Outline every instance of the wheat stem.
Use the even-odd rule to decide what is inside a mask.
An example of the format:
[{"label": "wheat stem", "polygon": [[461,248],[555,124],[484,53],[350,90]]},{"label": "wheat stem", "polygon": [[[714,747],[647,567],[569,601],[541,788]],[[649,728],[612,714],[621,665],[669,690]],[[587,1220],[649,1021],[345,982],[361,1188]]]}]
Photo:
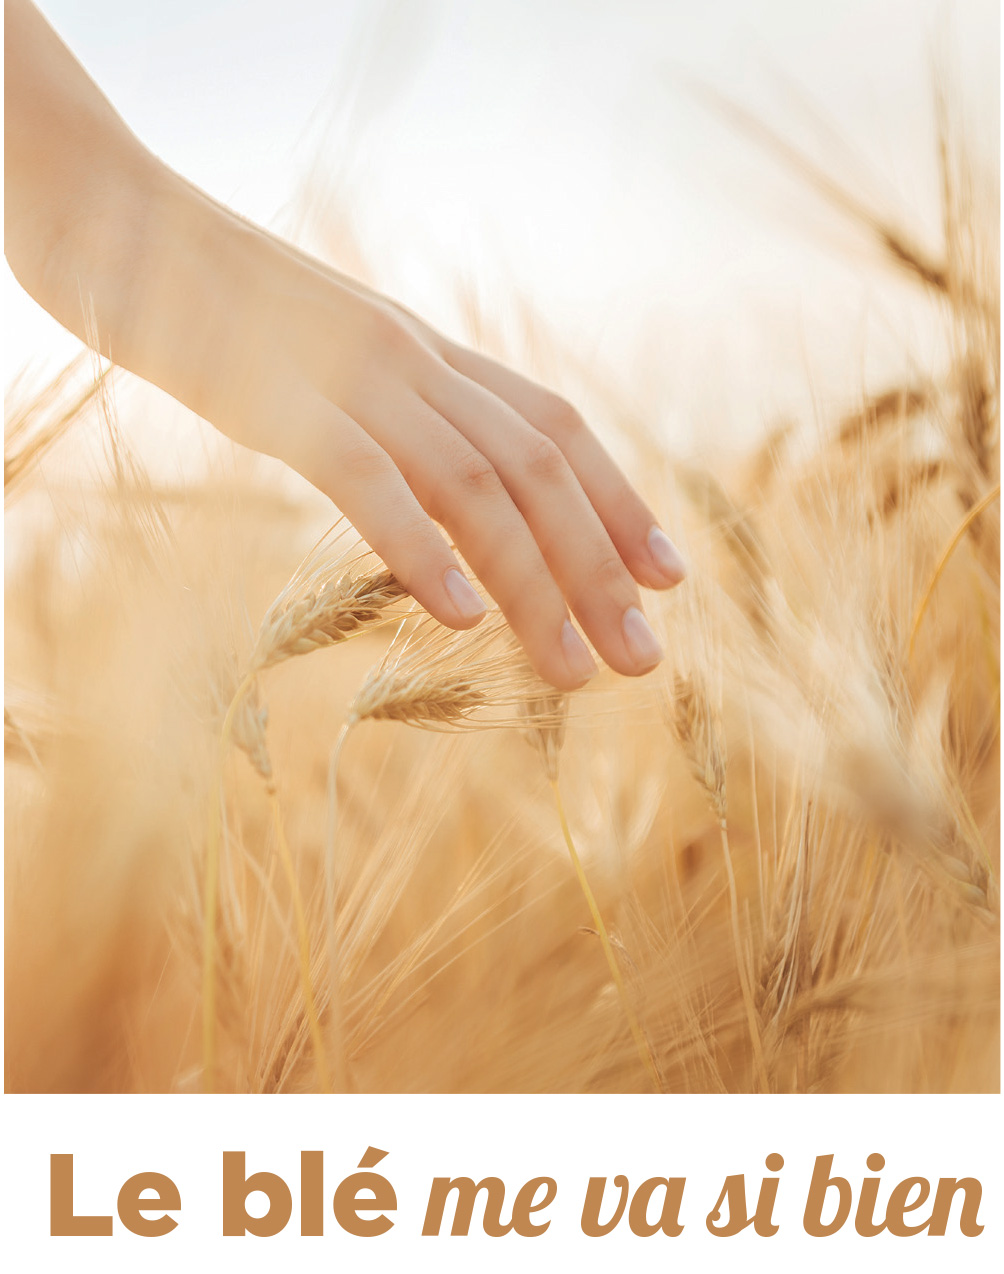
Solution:
[{"label": "wheat stem", "polygon": [[342,748],[353,722],[343,724],[330,755],[327,778],[327,818],[324,859],[324,896],[326,943],[329,990],[329,1016],[331,1023],[332,1054],[337,1091],[348,1092],[347,1064],[341,1010],[341,984],[336,917],[337,897],[335,870],[335,846],[338,822],[337,777]]},{"label": "wheat stem", "polygon": [[553,777],[550,782],[565,843],[595,926],[624,1012],[641,1060],[656,1091],[663,1092],[664,1088],[649,1045],[628,998],[626,989],[604,922],[573,841],[567,819],[558,781]]},{"label": "wheat stem", "polygon": [[907,663],[912,659],[915,642],[923,619],[936,586],[953,552],[973,522],[1001,494],[1001,485],[998,481],[996,486],[979,500],[967,513],[951,537],[939,558],[922,594],[913,619],[908,646]]},{"label": "wheat stem", "polygon": [[280,859],[290,887],[297,933],[301,985],[305,1012],[309,1027],[321,1091],[327,1093],[333,1091],[317,1012],[310,967],[310,945],[304,909],[290,850],[283,826],[277,794],[273,786],[269,791],[274,830],[278,846]]},{"label": "wheat stem", "polygon": [[739,922],[737,891],[725,818],[719,821],[719,827],[728,883],[731,923],[740,987],[749,1028],[754,1061],[762,1091],[769,1092],[769,1081],[757,1021],[754,999],[745,956],[742,950]]},{"label": "wheat stem", "polygon": [[223,798],[224,767],[236,713],[245,694],[254,680],[254,674],[249,673],[240,684],[227,709],[221,733],[211,798],[204,876],[204,923],[202,979],[202,1031],[203,1089],[207,1094],[215,1091],[216,1042],[216,951],[221,829],[221,804]]}]

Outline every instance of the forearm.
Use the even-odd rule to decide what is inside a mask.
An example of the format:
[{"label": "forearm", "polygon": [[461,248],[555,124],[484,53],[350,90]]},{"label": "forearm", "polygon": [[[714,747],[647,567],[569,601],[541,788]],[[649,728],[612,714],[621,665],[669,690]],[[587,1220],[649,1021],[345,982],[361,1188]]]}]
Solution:
[{"label": "forearm", "polygon": [[146,190],[157,166],[35,8],[25,0],[5,0],[5,253],[12,270],[27,291],[68,326],[79,332],[80,320],[64,295],[66,280],[59,277],[56,262],[80,255],[88,240],[107,255],[127,253],[142,220]]},{"label": "forearm", "polygon": [[201,366],[200,351],[207,349],[205,326],[213,321],[200,257],[207,251],[220,257],[221,224],[222,212],[167,168],[141,144],[37,10],[26,0],[5,0],[5,253],[13,272],[27,292],[66,328],[122,365],[167,388],[197,410],[209,407],[205,389],[209,370]]}]

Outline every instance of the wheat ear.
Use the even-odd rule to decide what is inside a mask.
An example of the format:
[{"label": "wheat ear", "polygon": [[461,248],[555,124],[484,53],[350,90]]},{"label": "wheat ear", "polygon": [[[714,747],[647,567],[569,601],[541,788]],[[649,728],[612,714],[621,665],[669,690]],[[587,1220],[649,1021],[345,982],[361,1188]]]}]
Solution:
[{"label": "wheat ear", "polygon": [[337,579],[329,579],[316,589],[293,601],[274,603],[261,625],[250,665],[255,672],[261,672],[291,658],[342,642],[382,621],[388,608],[406,596],[405,590],[390,572],[385,570],[356,577],[346,573]]}]

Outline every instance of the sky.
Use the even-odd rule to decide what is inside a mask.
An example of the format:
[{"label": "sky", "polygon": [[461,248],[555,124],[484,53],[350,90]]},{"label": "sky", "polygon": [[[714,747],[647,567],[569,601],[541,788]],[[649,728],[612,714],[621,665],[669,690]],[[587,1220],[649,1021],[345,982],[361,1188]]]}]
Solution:
[{"label": "sky", "polygon": [[[932,66],[945,71],[965,111],[969,143],[993,165],[999,157],[999,13],[991,0],[844,0],[840,3],[720,0],[388,0],[174,0],[43,0],[40,7],[140,138],[170,165],[248,217],[291,232],[308,178],[334,182],[380,286],[447,330],[456,323],[455,286],[464,280],[501,311],[517,292],[531,301],[567,342],[632,378],[662,372],[683,401],[712,394],[716,374],[727,375],[753,414],[779,410],[806,375],[838,385],[873,361],[875,376],[905,338],[923,345],[926,323],[899,283],[869,271],[861,245],[773,160],[729,129],[687,86],[697,81],[726,94],[937,241]],[[22,293],[4,265],[5,384],[28,359],[54,365],[78,347]]]}]

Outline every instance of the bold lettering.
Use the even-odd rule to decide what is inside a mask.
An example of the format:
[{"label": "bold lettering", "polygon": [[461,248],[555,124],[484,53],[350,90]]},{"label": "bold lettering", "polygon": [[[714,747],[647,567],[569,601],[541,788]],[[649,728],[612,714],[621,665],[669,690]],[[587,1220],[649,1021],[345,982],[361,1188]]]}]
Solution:
[{"label": "bold lettering", "polygon": [[[168,1176],[155,1172],[145,1172],[130,1177],[123,1185],[118,1195],[117,1206],[118,1215],[125,1226],[132,1232],[143,1237],[161,1237],[176,1229],[178,1222],[166,1214],[166,1210],[176,1210],[181,1208],[180,1194],[176,1185]],[[142,1213],[159,1208],[162,1214],[154,1218],[146,1218]],[[151,1200],[141,1198],[142,1191],[157,1191],[157,1196]]]},{"label": "bold lettering", "polygon": [[949,1218],[952,1202],[957,1191],[961,1189],[964,1195],[960,1223],[961,1233],[968,1237],[975,1237],[982,1233],[984,1227],[977,1222],[978,1211],[982,1196],[982,1185],[976,1178],[953,1179],[944,1178],[939,1180],[929,1230],[929,1235],[944,1236]]},{"label": "bold lettering", "polygon": [[112,1216],[76,1216],[73,1210],[73,1154],[50,1154],[50,1234],[54,1236],[110,1236],[113,1231]]},{"label": "bold lettering", "polygon": [[620,1197],[610,1221],[603,1223],[599,1219],[599,1214],[605,1192],[607,1177],[590,1177],[580,1223],[582,1232],[590,1237],[601,1237],[611,1232],[619,1222],[624,1211],[628,1199],[629,1183],[627,1176],[619,1175],[614,1178],[614,1186],[620,1190]]},{"label": "bold lettering", "polygon": [[[774,1178],[765,1178],[762,1182],[753,1219],[754,1230],[761,1237],[770,1237],[777,1233],[779,1227],[773,1223],[772,1214],[778,1188],[778,1180]],[[772,1153],[765,1158],[765,1165],[770,1172],[779,1172],[784,1165],[784,1160],[780,1154]]]},{"label": "bold lettering", "polygon": [[[382,1214],[384,1210],[394,1210],[397,1206],[396,1193],[388,1180],[380,1174],[365,1171],[353,1174],[342,1181],[336,1189],[333,1201],[333,1208],[337,1222],[345,1231],[359,1237],[377,1237],[392,1228],[394,1223],[386,1216]],[[385,1158],[388,1152],[369,1146],[359,1164],[360,1168],[371,1168]],[[382,1215],[369,1219],[360,1218],[359,1212],[379,1211]],[[368,1191],[372,1198],[361,1197],[363,1191]]]},{"label": "bold lettering", "polygon": [[451,1191],[456,1191],[457,1196],[455,1212],[451,1230],[453,1236],[468,1235],[473,1214],[476,1196],[480,1191],[485,1190],[487,1195],[484,1212],[483,1230],[491,1237],[502,1237],[510,1231],[512,1224],[502,1225],[501,1218],[505,1189],[503,1182],[498,1177],[488,1177],[475,1184],[471,1178],[463,1177],[452,1180],[444,1177],[436,1177],[433,1182],[422,1232],[423,1236],[439,1235],[447,1199]]},{"label": "bold lettering", "polygon": [[[834,1155],[816,1157],[803,1216],[803,1227],[806,1233],[814,1237],[827,1237],[840,1229],[848,1217],[852,1201],[852,1192],[849,1184],[843,1177],[829,1177]],[[824,1225],[822,1218],[826,1195],[831,1186],[837,1189],[839,1201],[833,1219]]]},{"label": "bold lettering", "polygon": [[[706,1226],[710,1233],[719,1237],[731,1237],[749,1225],[752,1219],[747,1216],[744,1175],[733,1175],[726,1178],[714,1209],[706,1218]],[[722,1218],[723,1203],[728,1205],[728,1221],[723,1225],[718,1224]]]},{"label": "bold lettering", "polygon": [[[557,1191],[557,1184],[552,1178],[538,1177],[527,1182],[520,1188],[513,1205],[511,1226],[516,1233],[524,1237],[536,1237],[544,1233],[549,1228],[550,1220],[535,1225],[530,1219],[530,1214],[548,1206],[554,1201]],[[544,1186],[544,1197],[538,1204],[534,1200],[537,1189]]]},{"label": "bold lettering", "polygon": [[[913,1177],[900,1182],[891,1192],[886,1213],[886,1224],[890,1233],[899,1237],[911,1236],[919,1233],[925,1229],[929,1223],[930,1218],[921,1224],[910,1226],[905,1223],[904,1214],[909,1211],[913,1211],[924,1203],[930,1194],[930,1184],[925,1178]],[[918,1197],[912,1202],[908,1202],[909,1196],[915,1186],[918,1187]]]},{"label": "bold lettering", "polygon": [[324,1232],[323,1151],[301,1151],[301,1203],[300,1207],[301,1219],[300,1230],[301,1236],[322,1236]]},{"label": "bold lettering", "polygon": [[[259,1237],[272,1237],[286,1227],[292,1212],[292,1197],[288,1186],[280,1176],[267,1172],[259,1172],[245,1179],[245,1152],[223,1152],[223,1233],[227,1236],[242,1236],[249,1233]],[[250,1216],[246,1208],[247,1196],[256,1191],[261,1191],[269,1198],[269,1208],[261,1219]]]},{"label": "bold lettering", "polygon": [[[881,1233],[886,1227],[884,1222],[880,1224],[875,1224],[874,1211],[880,1181],[880,1177],[865,1177],[862,1182],[861,1192],[855,1215],[855,1231],[863,1237],[873,1237]],[[874,1172],[880,1172],[885,1166],[885,1161],[882,1155],[873,1152],[866,1160],[867,1167]]]},{"label": "bold lettering", "polygon": [[[660,1231],[672,1237],[680,1236],[684,1227],[679,1223],[679,1210],[686,1178],[675,1178],[671,1179],[655,1177],[645,1180],[638,1188],[631,1202],[629,1214],[629,1227],[635,1235],[649,1237]],[[663,1206],[657,1222],[648,1221],[648,1207],[653,1194],[660,1187],[664,1190]]]}]

